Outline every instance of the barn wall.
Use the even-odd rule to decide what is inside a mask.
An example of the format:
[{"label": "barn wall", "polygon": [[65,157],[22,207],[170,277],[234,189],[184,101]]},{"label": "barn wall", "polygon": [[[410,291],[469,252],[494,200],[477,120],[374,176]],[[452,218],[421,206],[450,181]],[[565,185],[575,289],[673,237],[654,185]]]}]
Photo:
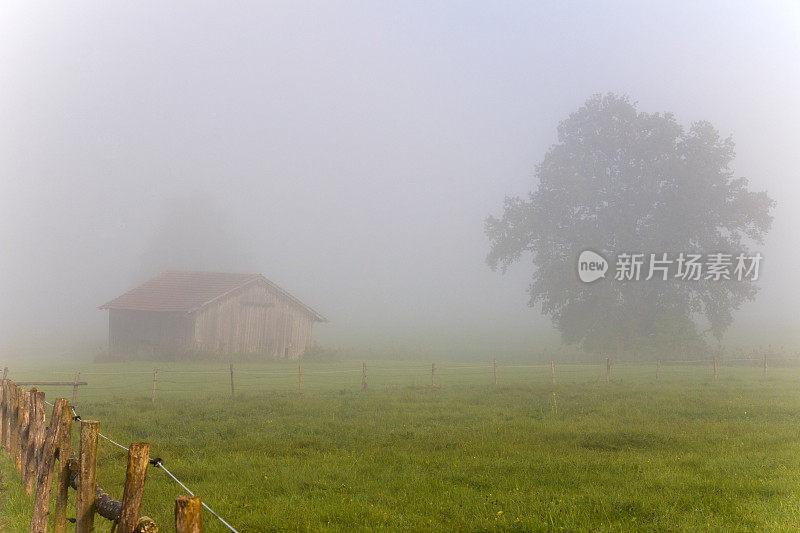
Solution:
[{"label": "barn wall", "polygon": [[250,285],[194,313],[194,341],[196,349],[203,352],[232,353],[261,353],[277,357],[298,358],[311,342],[312,330],[315,319],[307,311],[265,283],[259,282]]},{"label": "barn wall", "polygon": [[192,349],[194,338],[193,323],[191,319],[182,313],[109,309],[109,349],[112,354],[119,355],[159,355],[183,352]]}]

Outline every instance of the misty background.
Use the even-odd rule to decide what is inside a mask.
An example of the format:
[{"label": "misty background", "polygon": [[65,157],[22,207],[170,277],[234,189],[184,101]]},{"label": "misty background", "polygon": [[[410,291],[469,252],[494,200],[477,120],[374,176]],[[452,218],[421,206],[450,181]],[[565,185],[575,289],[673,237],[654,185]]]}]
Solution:
[{"label": "misty background", "polygon": [[523,355],[558,346],[558,335],[544,316],[526,306],[530,266],[525,260],[501,276],[484,263],[489,244],[482,227],[486,215],[500,213],[505,195],[524,195],[535,187],[533,169],[556,138],[556,126],[595,92],[628,94],[642,112],[673,112],[682,125],[705,119],[736,141],[735,174],[750,179],[750,190],[767,190],[776,201],[773,227],[764,245],[759,298],[741,309],[724,339],[730,346],[798,346],[798,240],[800,184],[800,4],[793,2],[721,2],[695,2],[403,3],[316,3],[102,2],[60,3],[2,2],[0,9],[0,347],[9,356],[28,346],[83,345],[99,351],[106,341],[107,314],[96,307],[167,268],[261,273],[331,319],[315,328],[315,339],[328,346],[399,354]]}]

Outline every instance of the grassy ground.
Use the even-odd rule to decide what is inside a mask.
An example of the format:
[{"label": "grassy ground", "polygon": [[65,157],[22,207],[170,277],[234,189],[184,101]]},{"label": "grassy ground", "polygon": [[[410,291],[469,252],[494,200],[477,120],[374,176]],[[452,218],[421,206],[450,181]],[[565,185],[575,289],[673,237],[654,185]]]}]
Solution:
[{"label": "grassy ground", "polygon": [[[90,385],[79,392],[77,409],[84,418],[100,420],[103,433],[123,443],[148,441],[166,466],[240,531],[389,529],[396,530],[784,530],[800,526],[800,422],[800,371],[775,369],[767,379],[755,368],[722,368],[716,382],[708,366],[665,366],[657,383],[654,366],[616,367],[608,384],[603,366],[558,366],[558,383],[552,386],[549,367],[499,366],[499,386],[494,386],[491,365],[436,364],[438,389],[431,388],[430,364],[385,362],[368,363],[369,392],[360,392],[361,362],[304,365],[303,394],[298,394],[297,366],[288,364],[236,365],[236,398],[232,398],[226,364],[160,364],[157,402],[151,405],[152,363],[86,364],[79,369]],[[0,458],[3,488],[0,518],[9,531],[26,531],[31,508],[6,457]],[[168,531],[172,529],[172,501],[183,491],[161,471],[150,469],[143,510]],[[100,440],[99,484],[113,495],[121,496],[126,452]],[[71,379],[76,368],[11,368],[12,380]],[[208,531],[226,531],[210,514],[204,515]],[[71,395],[71,389],[47,389],[47,399]],[[99,531],[108,531],[107,522],[98,519]]]}]

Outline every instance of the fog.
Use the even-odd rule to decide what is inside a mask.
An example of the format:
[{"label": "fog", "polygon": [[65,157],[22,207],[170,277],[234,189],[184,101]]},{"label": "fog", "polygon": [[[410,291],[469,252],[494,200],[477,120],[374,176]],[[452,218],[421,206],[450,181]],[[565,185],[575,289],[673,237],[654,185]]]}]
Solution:
[{"label": "fog", "polygon": [[696,2],[395,3],[3,2],[0,11],[0,345],[10,353],[24,345],[80,342],[99,349],[105,341],[108,315],[96,307],[166,268],[260,272],[331,319],[315,328],[315,338],[325,345],[384,353],[409,354],[520,355],[558,345],[558,335],[546,318],[526,304],[531,266],[524,260],[504,275],[487,268],[484,218],[500,213],[505,195],[523,195],[535,188],[534,169],[556,137],[557,125],[594,93],[628,94],[644,112],[673,112],[682,125],[706,119],[737,143],[735,174],[748,177],[751,190],[766,190],[777,201],[772,229],[764,246],[760,297],[737,312],[724,341],[732,346],[783,345],[792,350],[800,346],[796,317],[800,311],[797,280],[800,173],[800,6],[795,2]]}]

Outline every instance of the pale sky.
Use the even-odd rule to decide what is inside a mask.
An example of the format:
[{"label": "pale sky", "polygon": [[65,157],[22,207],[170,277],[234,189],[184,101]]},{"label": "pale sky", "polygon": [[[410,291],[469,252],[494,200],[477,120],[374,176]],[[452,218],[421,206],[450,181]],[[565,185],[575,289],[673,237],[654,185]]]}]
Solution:
[{"label": "pale sky", "polygon": [[727,342],[800,346],[797,272],[800,183],[800,3],[794,2],[170,2],[0,2],[0,345],[47,338],[104,340],[107,316],[96,307],[143,280],[143,256],[161,218],[176,205],[196,206],[238,236],[240,253],[207,254],[199,267],[262,273],[331,319],[315,331],[323,344],[415,351],[440,349],[497,354],[537,350],[558,340],[547,319],[526,306],[530,268],[526,260],[503,276],[485,265],[488,242],[482,231],[484,217],[501,212],[503,196],[524,194],[534,188],[533,169],[556,138],[556,126],[594,93],[615,92],[629,95],[643,112],[673,112],[681,124],[707,119],[738,144],[734,171],[777,200],[773,228],[763,248],[762,294],[738,313]]}]

